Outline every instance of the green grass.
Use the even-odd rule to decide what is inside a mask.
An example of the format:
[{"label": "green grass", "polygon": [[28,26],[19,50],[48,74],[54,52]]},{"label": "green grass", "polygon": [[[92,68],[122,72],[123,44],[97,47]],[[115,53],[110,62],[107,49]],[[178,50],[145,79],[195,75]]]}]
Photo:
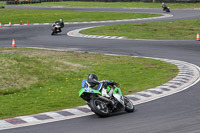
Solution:
[{"label": "green grass", "polygon": [[[157,3],[143,2],[89,2],[71,1],[67,1],[65,2],[45,2],[37,4],[24,4],[24,6],[51,6],[68,7],[96,7],[113,8],[161,8],[161,3]],[[167,3],[165,4],[171,8],[171,9],[180,8],[198,8],[200,7],[200,3]],[[5,2],[2,2],[2,5],[5,5]]]},{"label": "green grass", "polygon": [[151,59],[127,57],[125,56],[109,56],[101,54],[96,54],[73,52],[45,50],[18,48],[0,48],[0,119],[37,113],[56,110],[84,105],[85,103],[82,99],[78,97],[78,92],[80,89],[81,81],[87,78],[88,73],[94,73],[98,75],[100,80],[113,80],[121,84],[121,87],[124,94],[129,94],[157,86],[167,82],[177,75],[178,71],[177,66],[164,62]]},{"label": "green grass", "polygon": [[9,20],[10,22],[19,24],[21,20],[22,20],[25,24],[28,19],[30,23],[52,23],[58,20],[60,19],[58,18],[63,18],[63,21],[66,22],[72,22],[91,21],[95,21],[110,20],[114,20],[127,19],[142,18],[151,17],[162,16],[158,14],[137,13],[127,13],[107,12],[87,12],[79,11],[59,10],[49,10],[29,9],[0,9],[0,15],[1,13],[0,22],[3,24],[8,24]]},{"label": "green grass", "polygon": [[197,20],[183,20],[179,21],[161,22],[144,23],[136,24],[123,24],[119,25],[105,26],[93,28],[81,31],[81,33],[85,34],[94,35],[99,35],[118,36],[124,36],[133,39],[146,39],[165,40],[195,40],[197,32],[200,32],[200,19],[195,19]]},{"label": "green grass", "polygon": [[0,1],[0,6],[6,6],[6,2]]}]

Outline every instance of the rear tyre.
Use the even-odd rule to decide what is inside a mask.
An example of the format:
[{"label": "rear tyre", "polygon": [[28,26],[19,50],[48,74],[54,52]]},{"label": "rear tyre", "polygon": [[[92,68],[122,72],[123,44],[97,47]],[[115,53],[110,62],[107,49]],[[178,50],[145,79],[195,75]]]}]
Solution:
[{"label": "rear tyre", "polygon": [[90,105],[91,109],[94,113],[100,117],[108,117],[110,114],[109,110],[105,102],[102,101],[97,98],[92,99],[90,101]]},{"label": "rear tyre", "polygon": [[124,96],[125,107],[125,111],[128,112],[134,112],[135,108],[133,104],[128,98]]}]

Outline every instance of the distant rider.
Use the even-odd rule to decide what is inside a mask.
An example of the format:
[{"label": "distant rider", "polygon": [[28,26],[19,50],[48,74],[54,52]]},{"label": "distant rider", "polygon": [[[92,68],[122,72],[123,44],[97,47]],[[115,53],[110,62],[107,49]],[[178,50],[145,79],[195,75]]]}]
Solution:
[{"label": "distant rider", "polygon": [[162,6],[163,10],[164,11],[167,7],[164,2],[162,2]]},{"label": "distant rider", "polygon": [[59,19],[59,21],[57,21],[53,24],[55,25],[59,25],[60,26],[59,31],[60,32],[62,32],[61,28],[65,27],[64,26],[64,24],[63,19]]},{"label": "distant rider", "polygon": [[112,85],[115,83],[112,81],[105,81],[107,80],[102,81],[98,81],[98,77],[94,74],[92,73],[88,75],[88,81],[87,82],[89,86],[90,87],[96,90],[98,90],[102,92],[102,96],[108,97],[109,98],[111,94],[108,94],[107,91],[107,87],[108,85]]}]

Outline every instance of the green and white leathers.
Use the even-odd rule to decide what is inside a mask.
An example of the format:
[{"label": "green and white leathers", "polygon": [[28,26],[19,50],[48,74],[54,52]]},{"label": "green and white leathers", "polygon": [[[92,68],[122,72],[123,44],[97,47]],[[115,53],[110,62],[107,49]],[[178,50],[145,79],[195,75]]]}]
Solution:
[{"label": "green and white leathers", "polygon": [[110,96],[111,97],[106,97],[102,96],[102,92],[98,90],[95,90],[89,87],[88,88],[87,79],[86,79],[82,81],[81,89],[79,92],[79,96],[84,99],[93,112],[97,115],[101,117],[106,117],[110,115],[110,113],[124,110],[128,112],[133,112],[134,110],[134,106],[133,104],[127,97],[123,96],[120,88],[119,84],[115,83],[112,85],[108,85],[107,88],[107,92]]}]

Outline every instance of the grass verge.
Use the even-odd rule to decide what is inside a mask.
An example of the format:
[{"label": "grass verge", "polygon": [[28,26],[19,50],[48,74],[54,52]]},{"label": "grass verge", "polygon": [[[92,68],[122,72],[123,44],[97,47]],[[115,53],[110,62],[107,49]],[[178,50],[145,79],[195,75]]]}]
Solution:
[{"label": "grass verge", "polygon": [[176,66],[168,63],[156,60],[142,58],[119,56],[109,56],[101,54],[95,54],[75,52],[65,52],[49,50],[28,49],[22,48],[0,48],[0,118],[6,118],[37,113],[48,111],[56,110],[84,105],[85,103],[82,99],[78,97],[78,91],[79,91],[82,79],[86,79],[89,73],[94,73],[98,75],[100,80],[113,80],[121,84],[122,90],[124,94],[129,94],[140,91],[160,85],[167,82],[177,75],[178,71]]},{"label": "grass verge", "polygon": [[98,27],[85,30],[81,31],[81,33],[91,35],[99,35],[118,36],[125,36],[132,39],[146,39],[165,40],[195,40],[197,32],[200,32],[200,19],[195,19],[197,20],[182,20],[178,21],[162,22],[143,23],[135,24],[127,24],[115,25]]},{"label": "grass verge", "polygon": [[59,10],[48,10],[30,9],[0,9],[0,15],[1,13],[0,22],[3,24],[7,24],[10,20],[12,23],[16,23],[19,24],[21,20],[25,23],[28,19],[30,23],[52,23],[58,20],[60,19],[58,18],[63,18],[64,22],[72,22],[91,21],[95,21],[112,20],[131,19],[138,18],[142,18],[151,17],[162,16],[158,14],[137,13],[128,13],[108,12],[87,12],[79,11]]},{"label": "grass verge", "polygon": [[[24,6],[50,6],[69,7],[92,7],[109,8],[161,8],[161,3],[142,2],[89,2],[71,1],[68,1],[64,2],[46,2],[35,4],[24,4]],[[170,7],[171,9],[180,8],[198,8],[200,7],[200,3],[167,3],[166,5]],[[0,2],[0,5],[5,5],[5,2]]]}]

